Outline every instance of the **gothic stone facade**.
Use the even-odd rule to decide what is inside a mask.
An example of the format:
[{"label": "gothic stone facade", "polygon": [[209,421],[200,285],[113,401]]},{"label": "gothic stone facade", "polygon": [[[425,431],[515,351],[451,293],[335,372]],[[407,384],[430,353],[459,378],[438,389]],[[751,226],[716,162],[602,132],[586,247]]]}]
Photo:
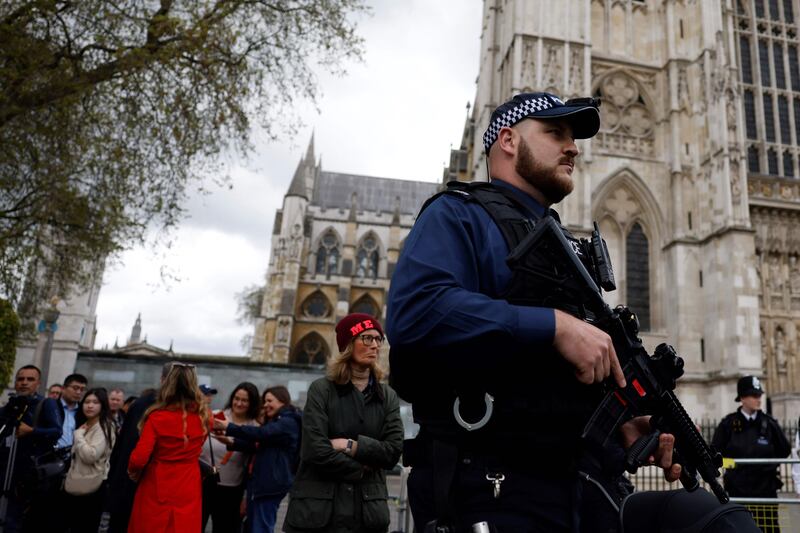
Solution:
[{"label": "gothic stone facade", "polygon": [[800,4],[795,0],[485,0],[480,65],[475,104],[466,125],[461,149],[453,151],[447,178],[486,179],[480,137],[494,108],[516,92],[546,90],[567,98],[591,95],[602,98],[600,133],[591,141],[581,141],[573,193],[558,208],[569,228],[586,235],[595,219],[609,244],[619,289],[607,295],[611,303],[626,303],[640,316],[645,344],[651,349],[660,342],[671,342],[685,359],[687,373],[678,392],[693,415],[718,417],[733,409],[736,379],[750,373],[763,376],[777,418],[795,417],[800,410],[800,362],[798,358],[800,322],[800,185],[798,169],[800,134],[800,67],[798,63]]},{"label": "gothic stone facade", "polygon": [[272,251],[261,315],[257,322],[250,357],[260,361],[314,365],[322,365],[331,354],[337,351],[334,328],[336,321],[351,312],[366,312],[383,320],[390,278],[405,239],[424,200],[436,192],[438,184],[325,172],[315,160],[313,137],[306,155],[300,162],[281,209],[276,214],[272,240]]}]

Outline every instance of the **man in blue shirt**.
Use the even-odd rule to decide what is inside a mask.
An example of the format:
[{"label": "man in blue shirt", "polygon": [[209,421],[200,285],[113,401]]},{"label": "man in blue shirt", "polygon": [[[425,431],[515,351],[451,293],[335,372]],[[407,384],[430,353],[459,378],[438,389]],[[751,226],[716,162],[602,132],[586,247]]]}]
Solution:
[{"label": "man in blue shirt", "polygon": [[[2,495],[7,504],[5,516],[0,516],[0,520],[5,519],[3,531],[7,533],[21,531],[24,512],[30,506],[35,488],[31,485],[33,464],[32,459],[52,450],[61,433],[61,424],[54,400],[44,398],[37,393],[41,376],[40,370],[31,364],[20,368],[15,375],[15,394],[0,411],[0,419],[7,429],[1,434],[2,446],[0,453],[0,477],[7,483],[8,491]],[[7,468],[13,458],[14,470],[8,473]]]},{"label": "man in blue shirt", "polygon": [[72,447],[74,431],[75,431],[75,418],[79,403],[87,387],[88,381],[86,377],[80,374],[71,374],[65,379],[59,404],[60,409],[63,414],[63,419],[62,434],[56,446],[57,449],[66,449]]},{"label": "man in blue shirt", "polygon": [[[519,94],[495,110],[483,139],[492,183],[455,187],[426,204],[405,243],[391,283],[387,309],[387,335],[391,343],[392,376],[400,394],[412,403],[420,434],[404,448],[404,460],[413,467],[409,483],[409,496],[415,521],[420,528],[434,520],[459,532],[480,521],[488,521],[500,531],[571,531],[577,526],[578,488],[576,472],[581,453],[580,433],[601,397],[598,384],[610,376],[622,387],[626,383],[609,335],[550,304],[519,304],[536,298],[525,290],[532,279],[524,272],[512,271],[505,259],[524,234],[519,228],[531,227],[544,216],[559,217],[550,207],[572,192],[575,160],[580,154],[574,139],[594,137],[599,128],[598,103],[592,99],[564,102],[549,93]],[[671,480],[679,478],[680,466],[671,464],[673,436],[663,435],[657,458]],[[638,421],[626,431],[631,439],[638,435]],[[516,230],[517,242],[507,242]]]}]

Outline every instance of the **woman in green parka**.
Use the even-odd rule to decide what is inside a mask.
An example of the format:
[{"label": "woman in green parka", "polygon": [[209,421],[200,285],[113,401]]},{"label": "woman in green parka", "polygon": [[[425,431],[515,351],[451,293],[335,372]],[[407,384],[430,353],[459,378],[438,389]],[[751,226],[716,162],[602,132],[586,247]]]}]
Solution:
[{"label": "woman in green parka", "polygon": [[384,336],[380,323],[368,314],[354,313],[343,318],[336,326],[337,342],[340,354],[330,359],[326,377],[314,381],[309,388],[303,416],[300,466],[290,493],[290,500],[284,527],[285,532],[349,532],[367,533],[388,531],[390,519],[384,470],[395,466],[401,454],[404,433],[399,411],[398,395],[386,384],[380,382],[384,374],[377,363]]}]

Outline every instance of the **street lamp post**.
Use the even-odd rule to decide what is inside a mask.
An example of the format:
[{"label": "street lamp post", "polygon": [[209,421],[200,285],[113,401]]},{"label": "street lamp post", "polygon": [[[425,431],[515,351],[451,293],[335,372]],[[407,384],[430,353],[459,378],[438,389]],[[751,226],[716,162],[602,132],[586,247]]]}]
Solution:
[{"label": "street lamp post", "polygon": [[51,302],[51,306],[43,312],[43,319],[38,323],[39,338],[36,353],[34,358],[35,362],[41,369],[40,392],[44,393],[48,385],[48,379],[52,355],[52,351],[54,335],[58,328],[57,323],[60,313],[57,308],[58,299],[54,297]]}]

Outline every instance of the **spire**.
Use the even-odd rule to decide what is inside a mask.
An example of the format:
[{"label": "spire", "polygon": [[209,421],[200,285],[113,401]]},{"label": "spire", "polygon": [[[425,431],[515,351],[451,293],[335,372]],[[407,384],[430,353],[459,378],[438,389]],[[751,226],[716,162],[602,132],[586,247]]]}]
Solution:
[{"label": "spire", "polygon": [[398,194],[395,198],[392,223],[394,225],[400,225],[400,213],[401,199]]},{"label": "spire", "polygon": [[127,344],[130,345],[136,344],[140,342],[141,334],[141,313],[139,313],[135,322],[134,326],[132,327],[131,334],[129,340]]},{"label": "spire", "polygon": [[305,157],[300,160],[286,196],[299,196],[308,200],[308,176],[314,176],[315,165],[314,146],[314,132],[312,134]]},{"label": "spire", "polygon": [[314,149],[314,141],[315,133],[312,129],[312,133],[307,150],[305,159],[307,163],[313,163],[315,160],[314,154],[315,150]]},{"label": "spire", "polygon": [[351,221],[356,221],[357,213],[358,195],[356,191],[351,192],[351,205],[348,220]]}]

